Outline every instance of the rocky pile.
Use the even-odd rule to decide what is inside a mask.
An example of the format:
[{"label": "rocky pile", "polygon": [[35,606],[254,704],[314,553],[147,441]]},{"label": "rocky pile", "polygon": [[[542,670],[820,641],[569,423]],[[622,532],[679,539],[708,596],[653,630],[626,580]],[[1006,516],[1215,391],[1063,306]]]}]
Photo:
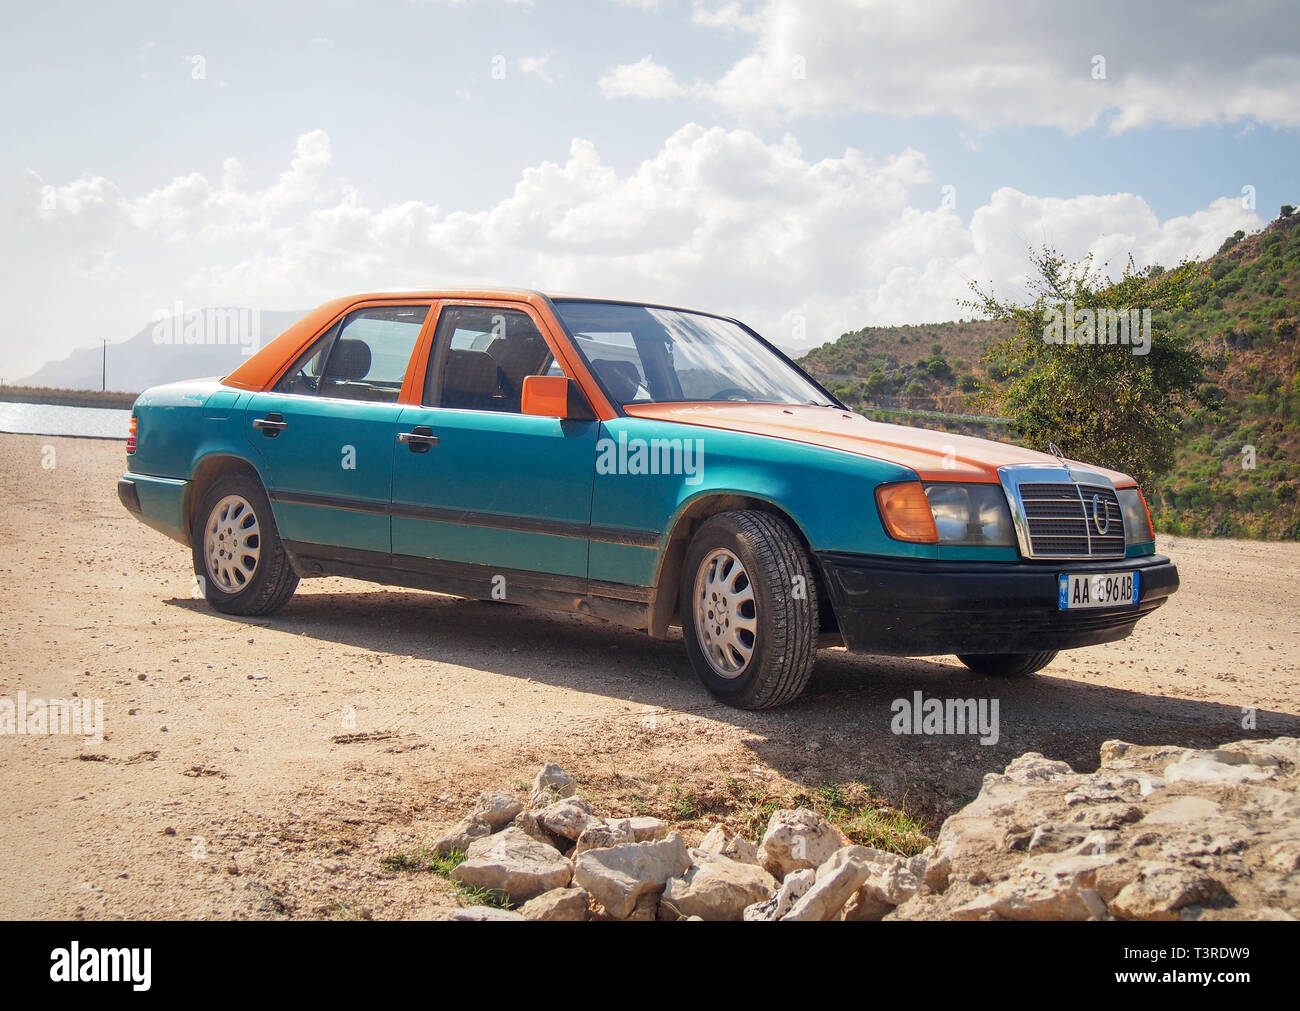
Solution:
[{"label": "rocky pile", "polygon": [[1098,771],[1080,775],[1064,763],[1031,752],[1013,761],[1002,774],[987,774],[977,799],[945,822],[925,866],[923,887],[890,916],[911,919],[1136,919],[1293,919],[1300,913],[1300,740],[1280,738],[1270,741],[1237,741],[1212,751],[1105,742]]},{"label": "rocky pile", "polygon": [[751,842],[718,824],[693,848],[663,820],[647,817],[607,818],[596,815],[587,801],[577,796],[575,780],[556,765],[547,765],[535,776],[528,804],[505,792],[483,792],[471,813],[433,844],[438,854],[464,853],[466,858],[451,871],[452,880],[493,894],[511,908],[472,906],[448,914],[452,920],[744,920],[878,918],[914,894],[924,873],[924,864],[865,847],[851,846],[839,830],[810,809],[778,810],[772,815],[761,843]]},{"label": "rocky pile", "polygon": [[934,846],[910,858],[850,843],[838,828],[808,808],[777,810],[757,844],[718,824],[694,848],[659,818],[600,818],[577,793],[575,780],[555,764],[537,773],[527,805],[509,793],[486,791],[470,814],[434,844],[438,852],[467,854],[450,876],[465,885],[507,896],[509,909],[478,906],[457,910],[448,919],[623,920],[1136,919],[1293,918],[1300,906],[1300,740],[1283,738],[1233,743],[1212,751],[1106,742],[1099,771],[1084,775],[1034,752],[1019,757],[1001,774],[988,774],[977,799],[945,823]]}]

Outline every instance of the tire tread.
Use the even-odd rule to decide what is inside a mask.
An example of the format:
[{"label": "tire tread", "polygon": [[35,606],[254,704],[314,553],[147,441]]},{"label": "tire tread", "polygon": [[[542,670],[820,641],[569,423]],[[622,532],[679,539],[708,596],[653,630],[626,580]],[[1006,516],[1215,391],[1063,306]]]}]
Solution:
[{"label": "tire tread", "polygon": [[980,674],[999,677],[1029,677],[1050,663],[1057,656],[1058,650],[1011,654],[959,654],[958,659],[973,672]]},{"label": "tire tread", "polygon": [[[749,709],[774,708],[788,703],[804,692],[811,678],[818,635],[818,603],[815,573],[803,545],[784,521],[768,513],[747,510],[721,513],[709,518],[697,533],[697,537],[709,527],[722,528],[740,541],[755,555],[762,573],[751,573],[751,582],[758,578],[770,579],[776,587],[792,588],[796,576],[804,576],[807,596],[799,601],[788,592],[773,592],[766,623],[760,629],[767,638],[762,667],[751,675],[755,680],[742,699],[726,699]],[[694,636],[693,602],[687,590],[683,608],[684,634]],[[684,573],[683,588],[694,582],[694,572]]]},{"label": "tire tread", "polygon": [[[217,610],[243,616],[264,616],[275,612],[284,606],[296,590],[299,578],[282,546],[269,501],[259,482],[242,473],[230,473],[217,478],[205,490],[195,515],[191,533],[195,572],[204,580],[205,596]],[[262,549],[258,571],[253,580],[260,583],[252,597],[243,598],[242,594],[224,595],[226,600],[213,596],[215,588],[208,579],[202,547],[204,529],[212,502],[227,493],[238,493],[249,499],[257,513],[262,532]]]}]

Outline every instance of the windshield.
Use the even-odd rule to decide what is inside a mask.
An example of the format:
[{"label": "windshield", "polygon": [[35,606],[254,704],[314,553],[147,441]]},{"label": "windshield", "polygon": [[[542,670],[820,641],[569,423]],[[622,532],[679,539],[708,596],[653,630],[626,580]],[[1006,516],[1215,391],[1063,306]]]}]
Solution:
[{"label": "windshield", "polygon": [[759,402],[832,406],[832,401],[807,378],[735,322],[701,314],[648,306],[557,300],[553,304],[591,370],[615,404],[697,401]]}]

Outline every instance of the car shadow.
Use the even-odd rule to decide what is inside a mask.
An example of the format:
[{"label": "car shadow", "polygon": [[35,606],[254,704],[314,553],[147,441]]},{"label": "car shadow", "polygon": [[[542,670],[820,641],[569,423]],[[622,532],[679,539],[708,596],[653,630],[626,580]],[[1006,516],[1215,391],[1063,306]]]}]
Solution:
[{"label": "car shadow", "polygon": [[[313,593],[308,587],[272,618],[215,617],[360,649],[451,664],[625,701],[643,709],[696,715],[745,729],[745,745],[765,764],[809,791],[827,782],[866,781],[891,802],[938,820],[975,796],[985,773],[1001,771],[1014,757],[1031,750],[1068,762],[1078,771],[1095,770],[1104,740],[1205,747],[1243,738],[1300,735],[1300,716],[1256,710],[1254,729],[1243,726],[1243,706],[1168,696],[1066,677],[1059,663],[1032,678],[1006,679],[976,675],[950,658],[918,659],[856,655],[841,649],[822,649],[807,693],[783,708],[758,712],[739,711],[712,698],[694,676],[678,634],[661,641],[613,624],[519,606],[401,590]],[[987,715],[997,714],[996,733],[926,734],[893,732],[898,701],[914,701],[919,691],[922,699],[982,699]],[[207,602],[175,597],[170,606],[213,614]],[[1089,661],[1104,679],[1106,668],[1094,655]]]}]

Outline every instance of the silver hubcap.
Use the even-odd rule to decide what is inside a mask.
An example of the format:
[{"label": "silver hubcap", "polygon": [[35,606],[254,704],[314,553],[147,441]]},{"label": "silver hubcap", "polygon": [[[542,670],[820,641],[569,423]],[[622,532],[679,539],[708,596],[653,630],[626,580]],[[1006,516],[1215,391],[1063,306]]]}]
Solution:
[{"label": "silver hubcap", "polygon": [[209,578],[218,588],[227,593],[237,593],[246,587],[255,574],[260,556],[260,528],[256,514],[247,500],[238,495],[228,495],[219,500],[209,515],[204,538],[204,552]]},{"label": "silver hubcap", "polygon": [[735,554],[723,547],[708,553],[697,572],[694,591],[694,619],[699,641],[710,666],[719,676],[729,679],[737,677],[745,671],[753,654],[757,640],[757,614],[753,587],[743,566]]}]

